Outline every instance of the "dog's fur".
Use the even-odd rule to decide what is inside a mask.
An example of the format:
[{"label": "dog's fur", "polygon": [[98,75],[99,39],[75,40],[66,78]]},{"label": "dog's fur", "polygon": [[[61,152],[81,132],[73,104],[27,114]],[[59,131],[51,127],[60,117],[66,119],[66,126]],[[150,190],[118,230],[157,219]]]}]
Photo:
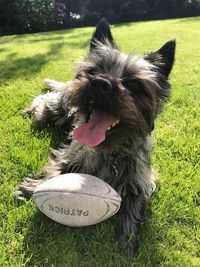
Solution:
[{"label": "dog's fur", "polygon": [[[42,174],[35,179],[27,179],[21,184],[17,193],[19,199],[29,198],[37,185],[46,180],[61,174],[73,172],[92,174],[104,180],[112,186],[122,196],[122,205],[116,217],[118,227],[117,231],[122,244],[130,255],[137,249],[137,238],[140,225],[144,220],[144,209],[155,187],[154,178],[150,164],[151,146],[151,133],[154,127],[154,120],[162,110],[163,104],[170,96],[170,86],[168,82],[168,77],[173,66],[175,50],[175,41],[169,41],[162,48],[155,52],[147,54],[143,57],[132,54],[126,55],[119,50],[114,42],[108,23],[101,19],[92,38],[88,55],[78,66],[75,78],[66,84],[46,79],[46,83],[53,90],[34,99],[31,106],[26,112],[31,114],[38,125],[43,126],[51,124],[68,131],[71,141],[70,145],[65,144],[59,149],[52,152],[48,165]],[[106,140],[96,146],[83,145],[72,138],[73,129],[88,121],[92,110],[99,110],[116,117],[120,121],[117,126],[106,132]]]}]

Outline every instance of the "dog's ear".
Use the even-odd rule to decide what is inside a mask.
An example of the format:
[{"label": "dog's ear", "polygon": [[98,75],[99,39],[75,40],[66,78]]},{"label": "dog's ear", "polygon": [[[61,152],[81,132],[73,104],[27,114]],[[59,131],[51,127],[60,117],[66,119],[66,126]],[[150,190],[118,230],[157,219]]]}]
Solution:
[{"label": "dog's ear", "polygon": [[96,27],[96,29],[92,37],[90,44],[90,51],[92,51],[96,46],[96,41],[98,41],[104,44],[106,44],[107,41],[109,41],[109,44],[114,47],[115,47],[114,41],[112,36],[109,24],[104,18],[100,20]]},{"label": "dog's ear", "polygon": [[151,53],[145,56],[145,59],[149,61],[151,63],[159,68],[162,74],[168,77],[172,69],[175,57],[176,40],[172,40],[170,41],[169,41],[165,44],[157,51],[153,53]]}]

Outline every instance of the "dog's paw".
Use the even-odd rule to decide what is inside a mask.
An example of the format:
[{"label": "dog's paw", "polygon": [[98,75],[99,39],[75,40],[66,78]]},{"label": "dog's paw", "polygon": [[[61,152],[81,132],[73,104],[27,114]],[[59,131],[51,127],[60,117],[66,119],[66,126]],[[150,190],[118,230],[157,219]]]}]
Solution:
[{"label": "dog's paw", "polygon": [[126,249],[126,252],[129,257],[133,256],[137,251],[139,246],[139,244],[137,240],[132,240],[128,242],[125,249]]},{"label": "dog's paw", "polygon": [[22,201],[26,201],[26,200],[30,199],[34,192],[37,186],[43,182],[42,180],[35,180],[30,178],[26,178],[21,184],[18,189],[14,192],[14,196],[18,199]]},{"label": "dog's paw", "polygon": [[129,257],[133,256],[136,252],[139,246],[138,240],[137,237],[131,236],[129,238],[123,235],[122,234],[119,238],[119,241],[123,248],[124,248],[125,252]]},{"label": "dog's paw", "polygon": [[56,80],[45,79],[44,82],[45,86],[51,90],[60,90],[65,88],[66,86],[66,84],[62,82],[54,81]]},{"label": "dog's paw", "polygon": [[35,112],[35,108],[28,108],[24,110],[22,114],[23,118],[33,117],[31,116],[33,116]]}]

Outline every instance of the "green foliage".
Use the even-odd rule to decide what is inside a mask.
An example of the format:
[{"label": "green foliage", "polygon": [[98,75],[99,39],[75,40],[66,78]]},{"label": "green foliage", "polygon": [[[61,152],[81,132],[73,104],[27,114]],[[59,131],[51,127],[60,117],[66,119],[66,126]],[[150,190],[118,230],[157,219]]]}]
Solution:
[{"label": "green foliage", "polygon": [[83,26],[94,25],[104,16],[111,24],[116,23],[133,21],[150,20],[171,18],[195,16],[200,15],[200,0],[133,0],[135,1],[127,0],[76,0],[0,0],[0,34],[16,33],[37,32],[53,30],[57,29],[70,28]]},{"label": "green foliage", "polygon": [[44,31],[54,29],[60,25],[62,27],[63,24],[67,24],[69,21],[69,11],[63,3],[58,3],[53,0],[16,0],[15,3],[15,13],[16,11],[15,20],[17,24],[14,28],[18,29],[23,32],[31,32]]},{"label": "green foliage", "polygon": [[199,194],[200,186],[199,179],[200,175],[199,168],[200,134],[199,130],[200,60],[199,54],[200,46],[200,17],[195,18],[125,24],[112,27],[113,34],[122,50],[126,52],[134,50],[138,53],[144,53],[158,49],[165,42],[173,38],[177,38],[177,47],[176,62],[171,77],[172,89],[172,99],[165,107],[165,111],[157,120],[154,134],[155,140],[153,159],[154,168],[159,172],[157,188],[150,201],[148,208],[151,219],[143,225],[140,237],[140,247],[135,256],[128,258],[118,244],[115,233],[115,220],[111,219],[97,226],[76,229],[63,226],[52,221],[39,212],[31,201],[21,204],[16,201],[12,194],[16,187],[27,175],[38,172],[47,163],[49,147],[57,148],[58,144],[57,138],[58,133],[52,130],[38,131],[31,127],[31,119],[22,119],[22,112],[30,103],[32,98],[44,91],[43,78],[49,78],[64,81],[71,79],[74,75],[72,70],[75,63],[83,58],[88,49],[89,41],[94,28],[87,28],[17,36],[0,37],[0,101],[1,105],[0,120],[0,227],[0,266],[5,267],[74,267],[78,266],[83,267],[185,267],[200,266],[199,252],[200,226]]}]

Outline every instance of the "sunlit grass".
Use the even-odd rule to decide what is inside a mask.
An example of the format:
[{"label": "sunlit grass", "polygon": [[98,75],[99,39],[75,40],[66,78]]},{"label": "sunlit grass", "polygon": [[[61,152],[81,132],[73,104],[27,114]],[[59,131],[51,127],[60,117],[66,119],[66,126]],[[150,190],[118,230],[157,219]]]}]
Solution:
[{"label": "sunlit grass", "polygon": [[144,225],[140,236],[141,244],[137,253],[133,258],[128,258],[117,243],[113,219],[96,226],[79,229],[68,228],[51,221],[38,211],[30,200],[27,204],[19,205],[13,197],[12,193],[17,185],[27,174],[39,172],[47,161],[50,146],[56,146],[52,142],[52,133],[47,130],[40,132],[34,131],[30,126],[30,120],[21,118],[22,112],[29,104],[32,98],[43,91],[43,78],[49,78],[64,81],[71,79],[74,74],[73,70],[74,64],[82,58],[88,50],[88,45],[93,29],[87,28],[17,36],[0,37],[0,101],[1,105],[0,116],[0,172],[0,266],[18,267],[29,266],[83,267],[88,266],[101,267],[105,266],[168,267],[181,267],[200,266],[198,242],[200,238],[199,192],[200,186],[199,178],[200,124],[200,36],[199,32],[200,24],[200,18],[192,18],[118,25],[112,28],[113,34],[122,50],[143,53],[157,49],[166,41],[176,38],[177,42],[177,49],[176,62],[171,78],[172,88],[172,97],[165,110],[156,123],[155,138],[155,147],[153,157],[153,165],[159,173],[158,185],[149,206],[152,219]]}]

